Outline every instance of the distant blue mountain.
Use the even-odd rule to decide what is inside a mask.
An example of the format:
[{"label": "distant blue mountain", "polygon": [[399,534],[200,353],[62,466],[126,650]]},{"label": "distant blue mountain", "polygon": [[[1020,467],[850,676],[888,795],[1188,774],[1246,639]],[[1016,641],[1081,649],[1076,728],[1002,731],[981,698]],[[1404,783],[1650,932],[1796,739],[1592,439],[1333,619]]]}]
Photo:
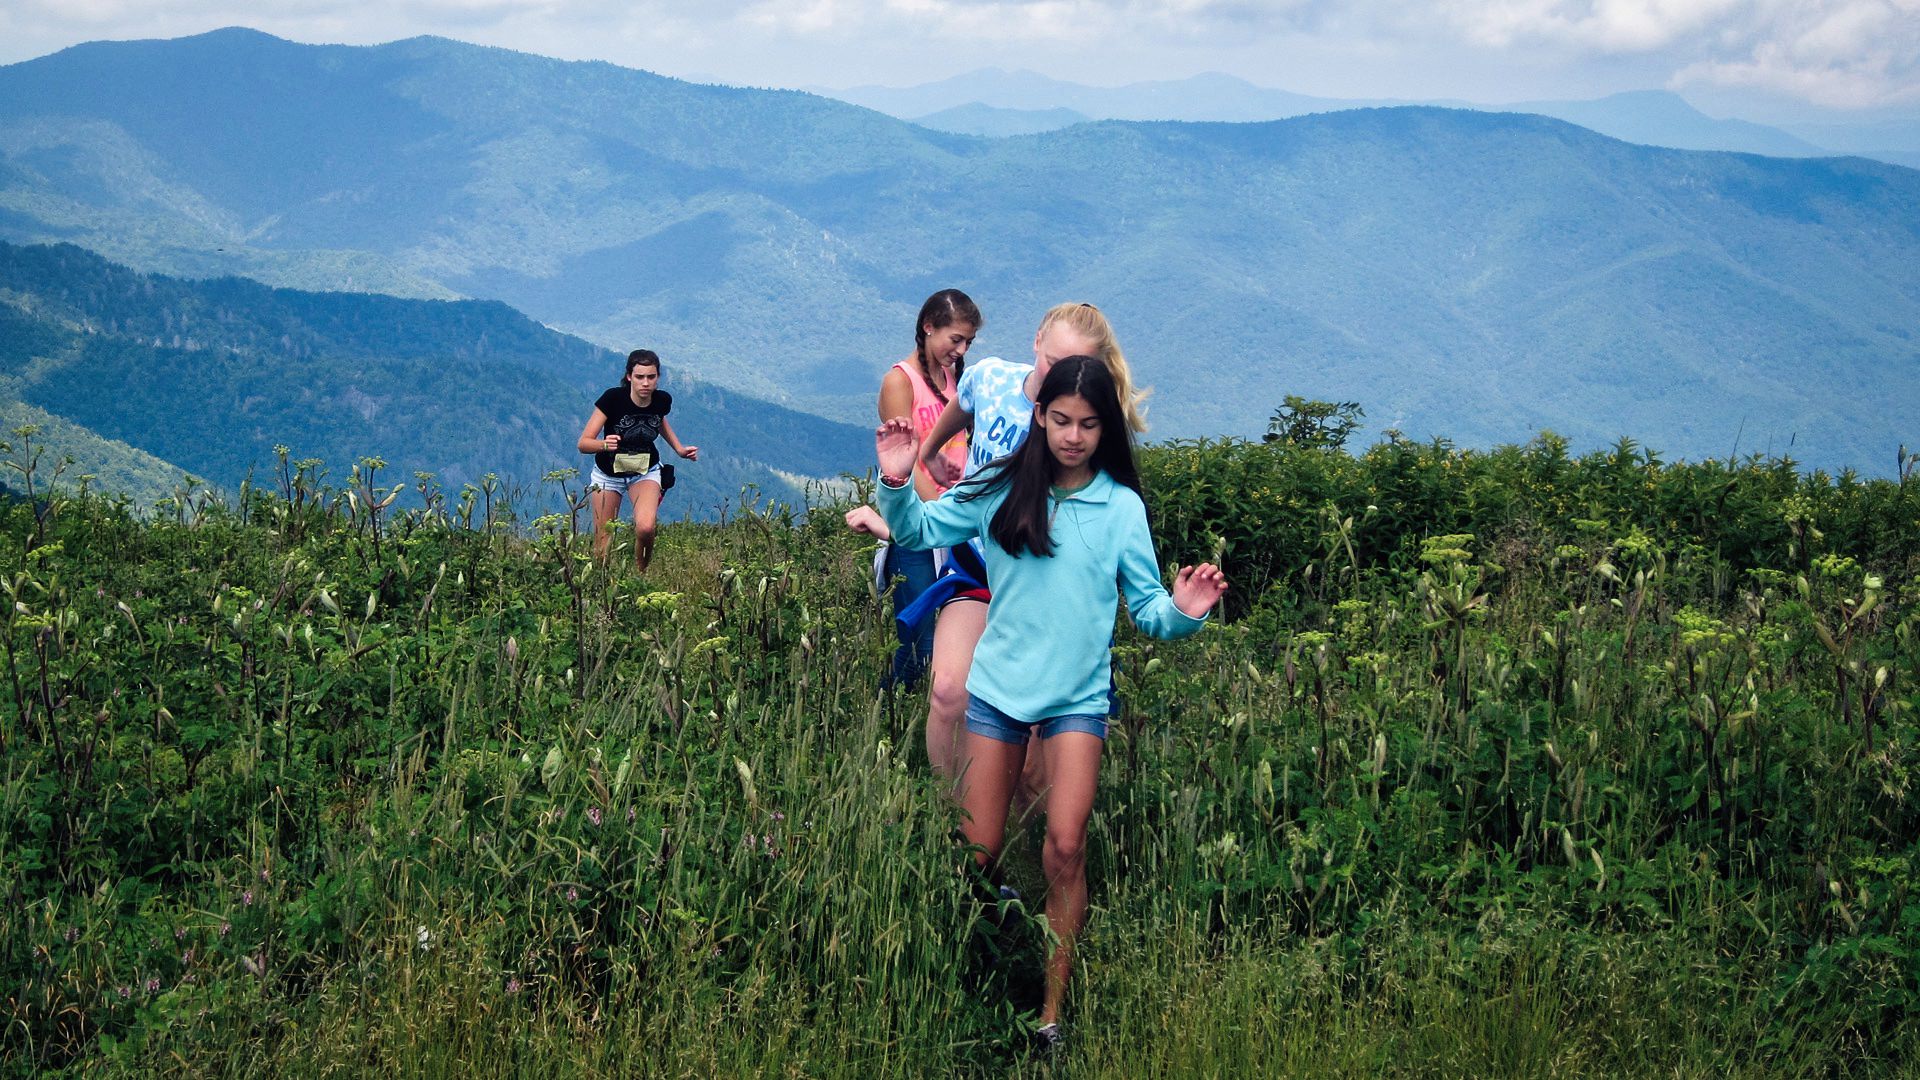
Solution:
[{"label": "distant blue mountain", "polygon": [[1733,151],[1787,157],[1825,156],[1831,151],[1772,127],[1740,120],[1711,118],[1694,108],[1678,95],[1667,91],[1642,91],[1616,94],[1593,101],[1537,101],[1500,106],[1501,111],[1532,113],[1558,118],[1628,142],[1681,149]]},{"label": "distant blue mountain", "polygon": [[992,107],[976,102],[942,110],[912,119],[918,125],[940,131],[992,137],[1035,134],[1056,130],[1089,121],[1089,117],[1070,109],[1062,108],[1031,110]]},{"label": "distant blue mountain", "polygon": [[1649,90],[1623,93],[1588,101],[1533,101],[1494,105],[1467,102],[1319,98],[1260,86],[1213,72],[1182,79],[1100,88],[1056,80],[1030,72],[989,68],[941,81],[905,88],[866,86],[818,92],[903,118],[923,117],[965,108],[1012,110],[1029,118],[1020,131],[961,113],[954,122],[926,125],[988,136],[1045,130],[1038,118],[1063,108],[1074,116],[1052,125],[1053,129],[1088,119],[1212,121],[1268,121],[1336,110],[1421,104],[1488,111],[1531,113],[1558,118],[1624,141],[1679,149],[1718,150],[1793,157],[1856,154],[1910,166],[1920,160],[1920,121],[1884,121],[1870,126],[1848,125],[1833,121],[1795,126],[1801,134],[1745,120],[1709,118],[1676,93]]},{"label": "distant blue mountain", "polygon": [[492,298],[609,348],[658,347],[680,371],[825,418],[870,424],[881,371],[910,349],[913,311],[934,288],[966,287],[988,313],[977,351],[1022,356],[1041,311],[1058,300],[1094,300],[1110,313],[1151,400],[1155,436],[1258,434],[1286,394],[1363,402],[1374,425],[1486,445],[1553,428],[1585,448],[1625,435],[1689,458],[1771,448],[1815,464],[1886,469],[1920,421],[1920,172],[1856,159],[1791,159],[1641,147],[1541,116],[1410,107],[1334,111],[1269,123],[1100,122],[995,139],[941,133],[813,94],[694,85],[600,63],[569,63],[429,38],[361,48],[302,46],[237,29],[178,41],[88,45],[0,70],[0,240],[78,243],[138,269],[190,276],[243,275],[286,287]]},{"label": "distant blue mountain", "polygon": [[843,89],[814,88],[815,92],[906,119],[971,104],[1029,112],[1066,108],[1092,119],[1149,120],[1262,121],[1339,109],[1403,103],[1319,98],[1259,86],[1232,76],[1212,72],[1177,80],[1147,81],[1112,87],[1098,87],[1057,80],[1030,71],[987,68],[936,82],[905,88],[866,85]]}]

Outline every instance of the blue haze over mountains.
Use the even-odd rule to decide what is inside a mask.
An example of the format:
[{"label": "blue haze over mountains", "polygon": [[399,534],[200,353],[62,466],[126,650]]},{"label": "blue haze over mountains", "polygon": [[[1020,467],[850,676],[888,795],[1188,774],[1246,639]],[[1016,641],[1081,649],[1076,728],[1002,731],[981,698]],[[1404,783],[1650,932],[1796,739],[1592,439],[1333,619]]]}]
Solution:
[{"label": "blue haze over mountains", "polygon": [[[1524,440],[1548,427],[1587,449],[1628,435],[1675,457],[1772,450],[1814,465],[1886,472],[1920,422],[1920,171],[1858,158],[1780,158],[1635,146],[1547,116],[1422,107],[1346,109],[1263,122],[1104,121],[997,139],[942,132],[814,94],[698,85],[601,63],[571,63],[426,37],[375,47],[307,46],[231,29],[177,41],[90,44],[0,69],[0,241],[69,241],[138,270],[192,277],[238,275],[285,287],[499,300],[548,325],[610,348],[657,347],[675,370],[832,421],[868,424],[881,371],[909,348],[913,310],[931,289],[957,284],[979,299],[989,318],[977,349],[1024,359],[1038,315],[1059,299],[1092,299],[1109,312],[1151,398],[1154,437],[1257,435],[1285,394],[1362,402],[1372,426],[1478,445]],[[692,441],[722,446],[724,431],[701,432]]]},{"label": "blue haze over mountains", "polygon": [[816,91],[940,130],[982,135],[1030,134],[1100,119],[1259,122],[1348,109],[1418,105],[1536,114],[1565,120],[1624,141],[1678,149],[1719,150],[1792,157],[1852,154],[1920,168],[1920,111],[1883,110],[1857,115],[1802,107],[1799,118],[1783,118],[1784,127],[1738,119],[1709,117],[1677,93],[1653,90],[1624,92],[1589,101],[1530,101],[1491,106],[1455,100],[1425,101],[1320,98],[1266,87],[1218,73],[1113,87],[1096,87],[1050,79],[1032,72],[986,69],[914,87],[860,86]]}]

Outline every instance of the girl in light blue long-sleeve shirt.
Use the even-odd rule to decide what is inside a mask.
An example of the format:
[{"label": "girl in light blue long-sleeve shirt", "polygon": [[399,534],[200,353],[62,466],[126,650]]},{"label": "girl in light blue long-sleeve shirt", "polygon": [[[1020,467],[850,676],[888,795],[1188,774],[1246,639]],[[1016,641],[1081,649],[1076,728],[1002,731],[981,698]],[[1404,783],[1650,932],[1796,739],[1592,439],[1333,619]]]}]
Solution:
[{"label": "girl in light blue long-sleeve shirt", "polygon": [[1161,585],[1125,418],[1112,377],[1100,359],[1076,355],[1055,363],[1041,384],[1032,434],[1018,450],[932,502],[922,502],[908,482],[918,451],[912,428],[904,419],[888,420],[875,433],[881,480],[878,504],[898,544],[909,547],[950,546],[981,536],[993,594],[967,683],[965,761],[960,793],[966,838],[981,849],[981,864],[991,866],[1001,852],[1008,812],[1031,735],[1041,738],[1051,770],[1042,861],[1049,887],[1044,913],[1058,943],[1049,961],[1038,1037],[1050,1044],[1059,1039],[1058,1021],[1075,940],[1086,916],[1085,841],[1106,730],[1109,645],[1117,599],[1124,594],[1135,625],[1155,636],[1172,638],[1194,633],[1227,587],[1222,573],[1210,563],[1179,570],[1171,593]]}]

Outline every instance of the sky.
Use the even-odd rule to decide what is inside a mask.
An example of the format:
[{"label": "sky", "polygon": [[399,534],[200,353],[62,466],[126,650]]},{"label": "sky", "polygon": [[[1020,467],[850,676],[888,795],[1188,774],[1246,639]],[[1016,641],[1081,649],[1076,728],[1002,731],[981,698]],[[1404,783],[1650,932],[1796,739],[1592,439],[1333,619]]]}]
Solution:
[{"label": "sky", "polygon": [[1920,0],[1257,0],[385,0],[378,4],[331,0],[0,0],[0,63],[14,63],[85,41],[181,37],[227,26],[245,26],[304,43],[376,44],[425,33],[567,59],[594,59],[686,78],[754,86],[842,88],[865,84],[911,86],[989,67],[1032,70],[1060,80],[1108,86],[1218,71],[1297,93],[1344,98],[1458,99],[1486,103],[1592,98],[1625,90],[1674,89],[1708,112],[1768,120],[1827,110],[1920,112]]}]

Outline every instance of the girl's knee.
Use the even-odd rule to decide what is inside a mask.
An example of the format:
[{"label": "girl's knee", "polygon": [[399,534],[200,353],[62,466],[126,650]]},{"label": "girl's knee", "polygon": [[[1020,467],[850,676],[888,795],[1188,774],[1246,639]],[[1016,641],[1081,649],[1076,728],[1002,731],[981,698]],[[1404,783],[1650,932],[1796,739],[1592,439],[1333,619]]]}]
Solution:
[{"label": "girl's knee", "polygon": [[1061,873],[1085,869],[1086,838],[1083,830],[1058,830],[1048,827],[1043,848],[1043,860],[1051,878]]},{"label": "girl's knee", "polygon": [[939,718],[957,721],[964,716],[968,701],[965,672],[956,673],[936,665],[932,672],[929,703],[932,714]]}]

